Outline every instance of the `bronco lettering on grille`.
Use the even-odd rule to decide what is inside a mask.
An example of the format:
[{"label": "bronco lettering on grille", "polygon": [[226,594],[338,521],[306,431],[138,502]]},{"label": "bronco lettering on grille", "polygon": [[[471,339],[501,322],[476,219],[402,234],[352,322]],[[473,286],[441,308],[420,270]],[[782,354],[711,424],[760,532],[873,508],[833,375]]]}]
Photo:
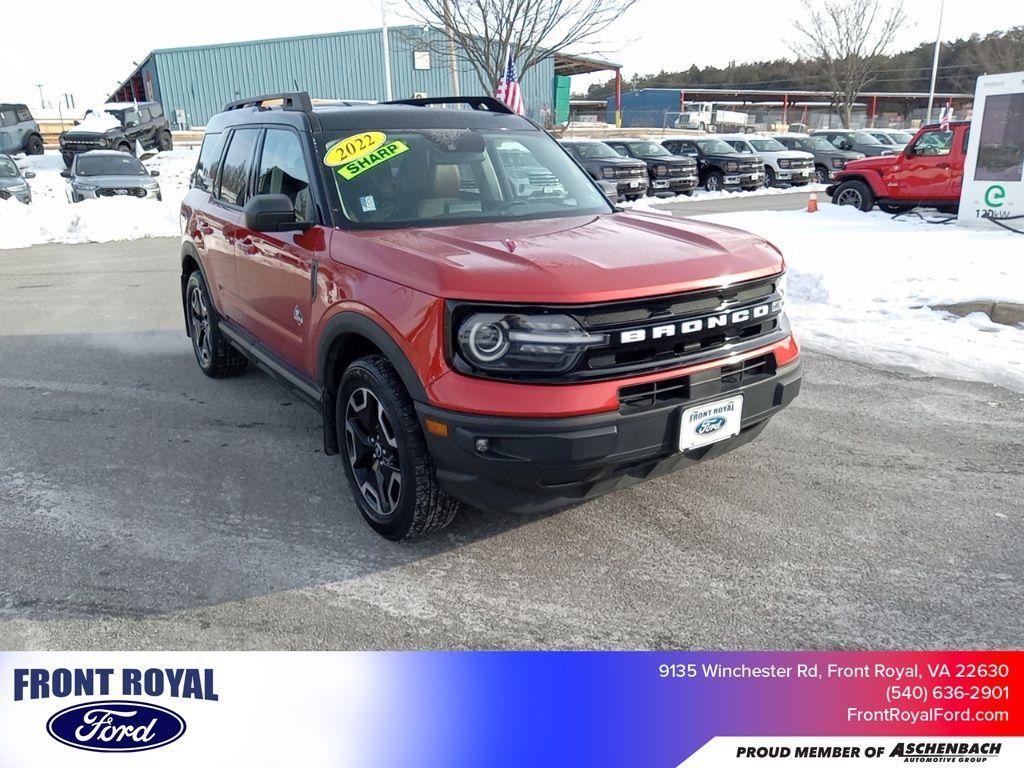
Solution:
[{"label": "bronco lettering on grille", "polygon": [[781,312],[782,306],[781,299],[770,302],[722,313],[646,328],[621,331],[619,337],[620,344],[627,344],[660,339],[680,335],[686,335],[706,330],[711,330],[766,317]]}]

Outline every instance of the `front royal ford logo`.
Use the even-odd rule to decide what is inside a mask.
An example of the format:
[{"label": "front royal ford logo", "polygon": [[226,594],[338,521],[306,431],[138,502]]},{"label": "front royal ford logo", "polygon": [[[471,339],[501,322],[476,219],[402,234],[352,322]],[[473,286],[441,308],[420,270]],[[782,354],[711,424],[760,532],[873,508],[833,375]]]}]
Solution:
[{"label": "front royal ford logo", "polygon": [[708,435],[718,431],[726,424],[726,420],[724,417],[716,416],[704,420],[697,425],[695,429],[695,432],[700,435]]},{"label": "front royal ford logo", "polygon": [[135,752],[153,749],[170,744],[182,736],[186,729],[185,721],[172,710],[151,704],[128,701],[100,701],[76,705],[60,711],[51,717],[47,724],[47,731],[56,740],[66,745],[85,750],[103,752]]},{"label": "front royal ford logo", "polygon": [[135,697],[185,699],[217,702],[220,698],[214,686],[214,670],[209,668],[58,668],[14,668],[13,701],[57,699],[87,699],[66,706],[51,716],[45,725],[46,732],[59,743],[78,749],[99,752],[138,752],[166,746],[180,739],[186,730],[185,720],[171,708]]},{"label": "front royal ford logo", "polygon": [[782,311],[782,300],[776,300],[751,307],[731,311],[652,327],[624,331],[620,332],[619,340],[621,344],[628,344],[686,335],[706,330],[712,330],[750,321],[769,317]]}]

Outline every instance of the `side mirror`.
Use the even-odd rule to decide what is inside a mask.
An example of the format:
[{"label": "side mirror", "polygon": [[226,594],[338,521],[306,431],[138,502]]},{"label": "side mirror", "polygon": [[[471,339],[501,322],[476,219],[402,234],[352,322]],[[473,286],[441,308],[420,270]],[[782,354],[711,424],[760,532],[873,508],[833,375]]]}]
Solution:
[{"label": "side mirror", "polygon": [[154,171],[150,171],[149,174],[152,177],[159,177],[160,173],[159,171],[155,170]]},{"label": "side mirror", "polygon": [[70,179],[71,178],[71,174],[69,169],[64,169],[60,171],[60,176],[66,179]]},{"label": "side mirror", "polygon": [[262,232],[273,232],[306,231],[314,225],[310,222],[303,222],[297,221],[293,203],[288,196],[281,194],[260,194],[249,199],[244,206],[243,212],[245,227],[251,231]]},{"label": "side mirror", "polygon": [[23,178],[28,179],[32,179],[36,177],[35,173],[31,171],[27,171],[23,173]]}]

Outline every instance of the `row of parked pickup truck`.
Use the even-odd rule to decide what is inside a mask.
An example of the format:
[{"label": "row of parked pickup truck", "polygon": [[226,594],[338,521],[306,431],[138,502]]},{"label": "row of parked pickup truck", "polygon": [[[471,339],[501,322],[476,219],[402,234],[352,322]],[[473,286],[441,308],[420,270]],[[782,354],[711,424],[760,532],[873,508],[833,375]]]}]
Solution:
[{"label": "row of parked pickup truck", "polygon": [[673,137],[658,141],[642,138],[568,139],[561,142],[596,180],[615,182],[620,198],[631,200],[650,195],[690,194],[699,186],[711,191],[728,190],[752,190],[764,186],[803,186],[812,182],[828,183],[850,162],[871,155],[893,154],[903,148],[895,144],[868,143],[859,131],[822,131],[809,134],[785,134],[773,136],[760,134],[731,134]]}]

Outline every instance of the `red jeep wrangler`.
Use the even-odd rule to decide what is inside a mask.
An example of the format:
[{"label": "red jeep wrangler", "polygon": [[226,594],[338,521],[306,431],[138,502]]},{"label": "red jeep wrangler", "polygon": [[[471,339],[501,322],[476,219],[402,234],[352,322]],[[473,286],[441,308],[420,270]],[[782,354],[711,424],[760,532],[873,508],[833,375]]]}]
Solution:
[{"label": "red jeep wrangler", "polygon": [[[210,121],[182,213],[184,220],[181,286],[186,324],[200,368],[211,378],[239,374],[251,360],[283,381],[322,413],[326,453],[338,453],[361,514],[378,533],[395,540],[439,529],[450,522],[460,503],[527,513],[569,504],[722,454],[751,440],[800,390],[799,351],[783,311],[784,259],[773,245],[736,229],[616,209],[582,168],[542,129],[489,98],[429,99],[393,103],[313,106],[307,94],[285,94],[233,103]],[[534,175],[544,183],[518,183]]]},{"label": "red jeep wrangler", "polygon": [[901,153],[862,159],[847,163],[844,169],[834,174],[838,183],[826,188],[835,205],[852,205],[869,212],[876,203],[882,211],[894,214],[917,207],[930,207],[955,212],[959,206],[970,122],[954,122],[947,130],[937,125],[923,126]]}]

